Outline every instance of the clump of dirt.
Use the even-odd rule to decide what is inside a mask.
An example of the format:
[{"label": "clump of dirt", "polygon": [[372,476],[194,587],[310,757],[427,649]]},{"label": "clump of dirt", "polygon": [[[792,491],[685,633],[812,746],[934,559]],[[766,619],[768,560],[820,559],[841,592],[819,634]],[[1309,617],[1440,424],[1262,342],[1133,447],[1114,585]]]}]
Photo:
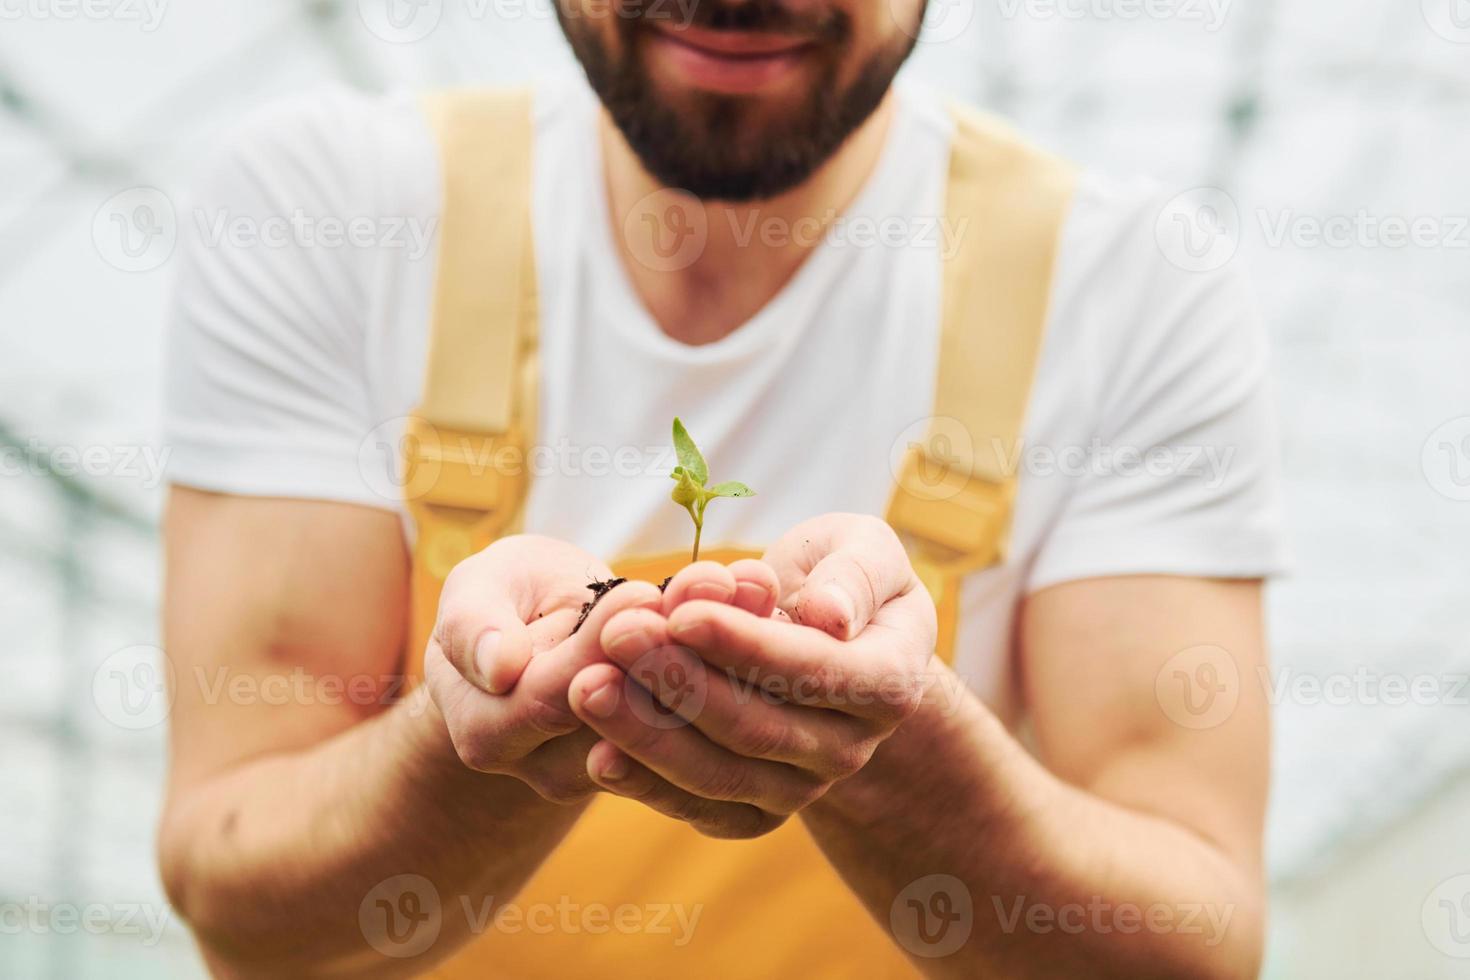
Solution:
[{"label": "clump of dirt", "polygon": [[[587,587],[593,594],[592,598],[581,606],[580,614],[572,632],[572,636],[577,633],[598,603],[607,594],[618,586],[628,581],[626,578],[619,577],[591,582]],[[665,592],[672,579],[670,575],[659,586],[660,592]]]}]

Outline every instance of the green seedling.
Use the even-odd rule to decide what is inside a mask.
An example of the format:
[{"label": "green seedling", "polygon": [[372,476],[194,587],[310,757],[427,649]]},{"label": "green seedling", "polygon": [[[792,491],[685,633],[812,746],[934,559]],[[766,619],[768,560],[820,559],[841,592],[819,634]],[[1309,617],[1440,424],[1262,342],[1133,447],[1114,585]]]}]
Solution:
[{"label": "green seedling", "polygon": [[673,422],[673,440],[678,464],[671,474],[676,483],[670,499],[684,508],[690,515],[696,527],[691,561],[698,561],[705,510],[709,501],[718,497],[751,497],[756,493],[743,483],[732,481],[723,482],[708,488],[708,466],[701,452],[690,436],[680,419],[676,417]]}]

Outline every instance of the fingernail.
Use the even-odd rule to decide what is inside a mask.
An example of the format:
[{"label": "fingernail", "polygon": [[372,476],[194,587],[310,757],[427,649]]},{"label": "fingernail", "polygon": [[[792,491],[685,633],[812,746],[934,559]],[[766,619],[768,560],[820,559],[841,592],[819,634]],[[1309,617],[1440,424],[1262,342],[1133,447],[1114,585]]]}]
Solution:
[{"label": "fingernail", "polygon": [[707,581],[697,583],[689,587],[686,595],[691,599],[702,599],[720,602],[729,602],[734,595],[724,583]]},{"label": "fingernail", "polygon": [[495,689],[501,686],[494,680],[497,655],[502,645],[503,637],[499,631],[491,630],[481,635],[477,643],[474,657],[476,666],[491,693],[499,694],[505,692]]},{"label": "fingernail", "polygon": [[752,582],[741,582],[737,587],[737,599],[742,606],[751,607],[759,607],[766,603],[770,597],[770,591],[766,586]]},{"label": "fingernail", "polygon": [[608,781],[619,781],[627,778],[630,772],[629,760],[619,752],[611,758],[602,769],[602,778]]},{"label": "fingernail", "polygon": [[617,691],[615,683],[608,683],[588,693],[583,700],[583,706],[585,711],[598,718],[607,718],[614,712],[617,706]]},{"label": "fingernail", "polygon": [[670,621],[670,634],[677,639],[692,642],[696,640],[703,628],[703,624],[699,620],[679,619]]},{"label": "fingernail", "polygon": [[821,592],[830,598],[838,611],[840,624],[846,627],[853,623],[856,617],[856,607],[853,599],[845,590],[835,583],[830,583],[822,587]]},{"label": "fingernail", "polygon": [[644,651],[648,645],[647,631],[638,628],[619,635],[607,644],[607,651],[611,654],[625,656],[636,656]]}]

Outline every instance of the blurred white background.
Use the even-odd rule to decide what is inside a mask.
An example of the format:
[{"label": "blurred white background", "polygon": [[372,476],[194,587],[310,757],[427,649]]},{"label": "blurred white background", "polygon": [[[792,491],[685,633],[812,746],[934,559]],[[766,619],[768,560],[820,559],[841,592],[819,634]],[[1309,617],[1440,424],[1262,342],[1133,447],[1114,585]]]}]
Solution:
[{"label": "blurred white background", "polygon": [[[1269,977],[1470,977],[1470,362],[1470,3],[1465,0],[994,0],[936,0],[911,71],[1013,119],[1038,140],[1097,170],[1155,175],[1181,192],[1218,187],[1212,215],[1253,272],[1275,347],[1297,566],[1270,596],[1276,666],[1267,679],[1277,704],[1277,764],[1270,839],[1274,908]],[[529,78],[570,65],[546,0],[89,0],[0,0],[0,637],[0,976],[49,978],[201,976],[186,935],[165,909],[151,859],[162,769],[162,704],[121,704],[113,690],[121,671],[147,690],[156,642],[159,367],[172,262],[156,247],[131,257],[120,245],[118,217],[170,234],[199,154],[248,109],[280,96],[334,83],[374,90]]]}]

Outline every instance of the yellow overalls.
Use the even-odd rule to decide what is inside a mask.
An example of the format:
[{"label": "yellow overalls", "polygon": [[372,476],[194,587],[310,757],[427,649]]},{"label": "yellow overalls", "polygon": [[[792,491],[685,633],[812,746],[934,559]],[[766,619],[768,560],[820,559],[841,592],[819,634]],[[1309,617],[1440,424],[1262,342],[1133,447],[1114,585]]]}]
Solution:
[{"label": "yellow overalls", "polygon": [[[600,795],[515,901],[520,905],[600,907],[638,906],[643,927],[635,931],[615,928],[500,931],[492,927],[431,975],[449,978],[767,978],[799,980],[912,977],[917,973],[826,861],[798,818],[757,841],[715,841],[629,800]],[[425,107],[440,145],[445,196],[424,395],[405,439],[405,499],[418,530],[413,557],[412,632],[404,671],[417,680],[444,577],[457,562],[519,526],[528,489],[525,467],[495,466],[535,444],[537,288],[530,220],[532,126],[528,93],[504,91],[466,91],[432,96]],[[961,577],[1002,558],[1015,488],[1015,473],[1002,464],[1017,446],[1045,320],[1053,257],[1076,177],[1069,166],[1025,144],[992,119],[957,107],[944,214],[959,243],[946,262],[935,416],[924,444],[911,447],[885,517],[904,540],[939,609],[939,654],[948,662],[953,656]],[[612,562],[618,573],[659,582],[688,560],[681,555]],[[700,916],[686,945],[671,920],[654,929],[657,908],[675,905]],[[728,562],[745,554],[718,550],[707,557]]]}]

